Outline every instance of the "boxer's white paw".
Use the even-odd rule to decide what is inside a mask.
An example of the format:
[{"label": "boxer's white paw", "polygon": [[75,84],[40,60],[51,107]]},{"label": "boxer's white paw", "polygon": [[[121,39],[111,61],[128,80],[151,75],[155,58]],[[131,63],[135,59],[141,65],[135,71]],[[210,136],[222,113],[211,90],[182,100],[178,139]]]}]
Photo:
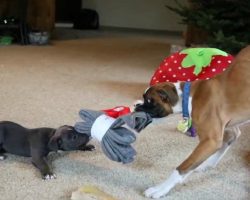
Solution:
[{"label": "boxer's white paw", "polygon": [[187,173],[189,174],[184,175],[180,175],[178,171],[176,170],[175,169],[171,175],[170,175],[168,179],[161,184],[158,185],[154,187],[152,187],[148,189],[144,192],[145,196],[150,198],[157,199],[166,196],[172,188],[174,188],[178,183],[182,183],[188,175],[192,173],[192,172]]},{"label": "boxer's white paw", "polygon": [[49,180],[56,179],[56,175],[54,174],[47,174],[43,176],[44,181],[45,180]]},{"label": "boxer's white paw", "polygon": [[164,183],[159,185],[158,185],[154,187],[152,187],[148,189],[144,192],[145,196],[149,198],[158,199],[165,196],[166,195],[167,195],[171,188],[170,188],[166,185]]}]

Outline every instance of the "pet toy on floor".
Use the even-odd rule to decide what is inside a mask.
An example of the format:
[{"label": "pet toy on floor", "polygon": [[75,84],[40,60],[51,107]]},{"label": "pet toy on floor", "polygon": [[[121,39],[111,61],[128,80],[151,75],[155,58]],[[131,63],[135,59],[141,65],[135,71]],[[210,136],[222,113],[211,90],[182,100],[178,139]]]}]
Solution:
[{"label": "pet toy on floor", "polygon": [[139,132],[152,122],[150,115],[144,112],[133,112],[131,113],[129,108],[121,106],[116,108],[102,111],[86,110],[80,110],[79,114],[82,120],[82,121],[76,123],[74,127],[77,132],[87,134],[96,139],[101,143],[102,150],[108,158],[114,161],[121,162],[124,164],[129,163],[133,161],[136,154],[136,150],[132,147],[132,143],[137,139],[135,133]]},{"label": "pet toy on floor", "polygon": [[[139,132],[152,122],[150,115],[144,112],[131,112],[128,107],[121,106],[113,109],[100,111],[86,110],[81,110],[79,114],[82,120],[82,121],[75,123],[75,129],[80,133],[87,134],[100,141],[103,151],[111,160],[124,163],[129,163],[133,161],[136,154],[136,152],[132,145],[136,138],[135,132]],[[150,83],[150,85],[156,84],[160,82],[177,82],[182,81],[186,82],[184,87],[183,98],[183,120],[178,125],[178,130],[185,132],[190,132],[190,136],[195,136],[195,131],[192,125],[191,119],[189,115],[188,104],[190,89],[190,81],[209,79],[225,70],[232,61],[233,57],[225,52],[212,48],[190,48],[176,53],[165,59],[155,73]]]}]

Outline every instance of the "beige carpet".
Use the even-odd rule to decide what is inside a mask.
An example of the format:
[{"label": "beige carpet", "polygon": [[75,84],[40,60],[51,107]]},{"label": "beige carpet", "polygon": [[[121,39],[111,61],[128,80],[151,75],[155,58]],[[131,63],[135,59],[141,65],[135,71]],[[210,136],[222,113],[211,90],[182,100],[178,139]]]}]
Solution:
[{"label": "beige carpet", "polygon": [[[146,87],[155,68],[170,50],[166,39],[150,37],[117,37],[91,38],[54,42],[52,46],[40,47],[30,46],[24,47],[20,46],[0,47],[0,120],[12,120],[28,127],[39,127],[44,126],[55,127],[65,124],[74,124],[78,117],[79,108],[102,109],[120,105],[131,105],[133,101],[139,98]],[[30,159],[11,155],[4,161],[0,161],[0,199],[7,200],[66,200],[70,198],[72,192],[85,185],[95,185],[120,200],[138,200],[145,199],[142,194],[145,189],[165,179],[178,164],[190,153],[197,143],[197,139],[190,138],[175,131],[176,123],[180,116],[173,116],[166,119],[162,123],[151,125],[138,136],[135,146],[139,155],[132,164],[124,165],[110,161],[103,155],[97,143],[95,152],[77,152],[53,154],[49,156],[58,179],[49,181],[42,181],[39,172],[30,163]],[[249,130],[246,126],[240,139],[227,154],[217,168],[204,173],[195,173],[188,180],[186,184],[178,186],[164,199],[177,200],[217,200],[223,199],[242,200],[250,199],[250,137]]]}]

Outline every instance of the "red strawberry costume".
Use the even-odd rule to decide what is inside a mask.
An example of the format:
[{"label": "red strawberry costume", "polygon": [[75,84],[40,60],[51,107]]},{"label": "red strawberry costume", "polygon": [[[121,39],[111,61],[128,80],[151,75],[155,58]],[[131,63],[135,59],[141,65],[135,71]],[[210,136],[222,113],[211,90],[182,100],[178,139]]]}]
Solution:
[{"label": "red strawberry costume", "polygon": [[171,82],[173,83],[181,81],[182,82],[189,82],[197,80],[207,80],[225,71],[232,61],[233,60],[233,56],[222,51],[214,48],[191,48],[178,52],[177,52],[166,58],[164,60],[160,65],[154,74],[150,82],[151,86],[158,83],[165,82]]},{"label": "red strawberry costume", "polygon": [[157,83],[168,82],[174,83],[179,82],[185,82],[184,89],[182,96],[182,104],[183,120],[180,121],[177,127],[178,130],[185,133],[190,136],[195,137],[196,135],[196,131],[192,125],[192,121],[189,114],[188,105],[190,90],[190,82],[198,80],[207,80],[221,73],[227,69],[230,65],[234,57],[218,49],[212,48],[189,48],[173,54],[165,59],[160,65],[154,74],[150,82],[150,86],[157,84]]}]

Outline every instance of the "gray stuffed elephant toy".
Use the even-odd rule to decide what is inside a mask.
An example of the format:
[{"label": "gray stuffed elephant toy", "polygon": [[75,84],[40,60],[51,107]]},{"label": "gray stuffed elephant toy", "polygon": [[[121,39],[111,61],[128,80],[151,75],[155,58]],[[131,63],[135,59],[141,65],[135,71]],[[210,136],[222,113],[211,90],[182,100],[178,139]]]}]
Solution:
[{"label": "gray stuffed elephant toy", "polygon": [[117,118],[117,119],[110,117],[101,111],[85,110],[80,110],[79,114],[82,121],[76,123],[74,127],[77,132],[87,134],[96,139],[101,143],[102,150],[108,158],[114,161],[121,162],[124,164],[129,163],[133,161],[136,154],[136,150],[132,147],[132,143],[137,139],[135,133],[139,132],[152,122],[152,118],[148,114],[144,112],[134,112],[122,116]]}]

